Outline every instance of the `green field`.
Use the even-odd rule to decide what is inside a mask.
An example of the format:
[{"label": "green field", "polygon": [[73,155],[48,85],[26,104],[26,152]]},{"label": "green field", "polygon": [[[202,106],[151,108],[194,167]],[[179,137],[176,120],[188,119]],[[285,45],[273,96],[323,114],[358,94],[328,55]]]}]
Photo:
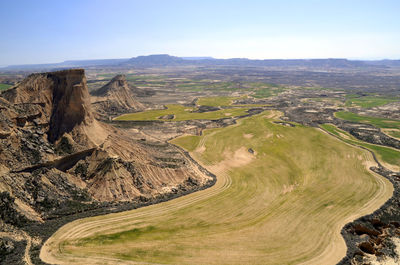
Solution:
[{"label": "green field", "polygon": [[[174,121],[193,120],[204,119],[209,120],[213,120],[230,117],[234,117],[239,116],[246,115],[249,108],[231,108],[223,109],[216,111],[200,113],[190,112],[196,109],[192,107],[186,107],[182,105],[174,104],[166,105],[167,109],[157,110],[149,110],[147,111],[128,114],[124,114],[114,119],[116,120],[123,121],[133,121],[155,120]],[[159,119],[159,117],[166,115],[170,115],[172,114],[176,116],[172,120],[166,119]]]},{"label": "green field", "polygon": [[336,114],[334,115],[338,118],[346,120],[353,122],[365,123],[373,125],[379,128],[394,129],[400,129],[400,121],[396,120],[380,118],[376,117],[368,116],[363,116],[350,112],[342,111],[334,113]]},{"label": "green field", "polygon": [[400,99],[376,96],[363,96],[361,97],[357,95],[348,94],[346,102],[346,106],[358,106],[364,108],[369,108],[376,107],[388,104],[389,103],[399,101]]},{"label": "green field", "polygon": [[[161,75],[148,75],[126,74],[126,79],[131,85],[144,88],[149,87],[149,88],[160,87],[166,87],[188,92],[210,91],[217,92],[238,92],[249,93],[256,98],[265,98],[276,95],[290,88],[276,84],[261,82],[239,81],[230,81],[220,80],[179,77],[173,77]],[[117,73],[108,73],[104,74],[100,74],[97,76],[105,80],[109,80],[114,77]],[[321,88],[303,88],[306,89],[323,89]]]},{"label": "green field", "polygon": [[219,91],[238,91],[242,90],[239,84],[234,82],[219,81],[205,80],[184,80],[186,81],[180,83],[176,85],[176,89],[177,88],[187,91],[202,91],[206,90]]},{"label": "green field", "polygon": [[235,97],[220,96],[218,97],[202,97],[197,100],[197,105],[220,107],[227,107],[229,106],[250,108],[262,107],[269,106],[265,104],[234,104],[232,103],[236,100],[247,98],[249,96]]},{"label": "green field", "polygon": [[365,123],[370,124],[376,127],[381,128],[383,132],[392,137],[399,138],[400,138],[400,121],[398,120],[379,118],[380,117],[364,116],[360,115],[350,112],[341,111],[334,114],[338,118],[354,122]]},{"label": "green field", "polygon": [[321,128],[333,134],[345,142],[348,143],[364,147],[374,152],[380,162],[384,164],[388,167],[395,171],[400,170],[400,151],[395,149],[383,146],[377,145],[372,144],[361,141],[357,139],[348,133],[340,129],[333,125],[329,124],[322,124]]},{"label": "green field", "polygon": [[307,264],[335,264],[346,254],[346,246],[339,232],[344,224],[353,219],[371,212],[384,203],[391,195],[393,190],[389,181],[368,171],[365,163],[372,161],[370,152],[346,144],[318,129],[302,126],[288,127],[273,123],[278,117],[276,113],[266,112],[261,114],[239,120],[238,124],[223,128],[206,130],[202,136],[189,136],[177,138],[171,142],[191,151],[192,156],[217,176],[217,183],[211,188],[163,203],[130,211],[78,220],[64,226],[47,241],[41,252],[41,258],[50,263],[67,263],[86,264],[131,261],[142,263],[183,264],[295,264],[303,262]]},{"label": "green field", "polygon": [[384,130],[385,133],[395,138],[399,138],[400,140],[400,129],[396,129],[398,130]]},{"label": "green field", "polygon": [[0,84],[0,91],[6,90],[12,87],[12,85],[6,84]]},{"label": "green field", "polygon": [[[284,86],[275,84],[263,83],[246,83],[242,86],[249,87],[248,92],[255,92],[251,95],[256,98],[266,98],[277,95],[287,90],[289,90],[294,89],[286,86]],[[315,87],[299,87],[295,89],[316,90],[324,90],[329,88]]]},{"label": "green field", "polygon": [[239,99],[239,97],[225,97],[219,96],[221,97],[202,97],[197,100],[197,105],[210,106],[219,107],[224,106],[228,106],[232,105],[233,101],[237,99]]}]

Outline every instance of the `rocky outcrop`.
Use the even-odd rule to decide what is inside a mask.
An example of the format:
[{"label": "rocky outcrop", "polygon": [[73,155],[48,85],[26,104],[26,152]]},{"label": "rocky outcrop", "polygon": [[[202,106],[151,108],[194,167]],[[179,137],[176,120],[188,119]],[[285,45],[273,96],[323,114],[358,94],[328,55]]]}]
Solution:
[{"label": "rocky outcrop", "polygon": [[[0,192],[7,192],[11,199],[3,203],[5,208],[12,209],[28,220],[39,222],[95,207],[100,203],[128,201],[144,198],[150,202],[154,198],[183,191],[195,190],[212,182],[212,178],[198,170],[197,165],[178,149],[168,144],[154,144],[133,139],[129,131],[125,131],[97,121],[92,110],[84,70],[80,69],[69,70],[31,75],[15,87],[2,93],[0,99]],[[117,76],[107,85],[95,93],[98,98],[102,97],[123,109],[143,107],[133,97],[123,76]]]},{"label": "rocky outcrop", "polygon": [[87,125],[93,122],[93,117],[90,104],[90,98],[86,84],[86,79],[83,70],[79,69],[78,70],[58,72],[54,74],[47,75],[53,80],[52,99],[52,109],[50,121],[50,125],[48,135],[51,142],[58,140],[64,133],[69,133],[77,126],[83,123]]},{"label": "rocky outcrop", "polygon": [[398,264],[400,258],[397,252],[398,247],[396,243],[400,234],[400,172],[393,172],[381,166],[377,167],[372,167],[371,170],[387,178],[394,185],[394,192],[392,197],[380,208],[373,213],[362,217],[352,222],[345,225],[341,232],[347,244],[347,254],[338,265],[351,264]]},{"label": "rocky outcrop", "polygon": [[[26,125],[29,127],[40,124],[46,127],[49,140],[53,143],[59,139],[65,133],[70,133],[75,128],[82,124],[88,125],[94,121],[90,103],[90,97],[86,85],[86,80],[84,70],[80,69],[69,70],[39,74],[33,74],[29,76],[19,85],[2,93],[1,96],[9,102],[18,113],[12,116],[18,126],[23,127]],[[6,106],[8,104],[3,101]]]},{"label": "rocky outcrop", "polygon": [[339,128],[348,132],[352,135],[361,140],[367,142],[375,144],[382,145],[395,148],[400,150],[400,140],[390,137],[383,133],[382,133],[381,129],[375,127],[371,125],[359,123],[355,123],[344,121],[340,121],[338,126]]},{"label": "rocky outcrop", "polygon": [[115,115],[128,112],[133,112],[139,110],[143,110],[144,108],[143,104],[136,100],[132,91],[124,75],[117,75],[108,83],[104,86],[97,90],[92,92],[92,101],[94,108],[99,114],[104,115]]},{"label": "rocky outcrop", "polygon": [[[135,135],[129,130],[120,129],[98,121],[95,116],[88,92],[84,70],[80,69],[68,70],[30,75],[18,85],[0,94],[0,256],[0,263],[13,264],[22,263],[23,254],[29,247],[31,234],[24,232],[34,233],[35,238],[43,239],[60,224],[75,218],[113,211],[133,208],[163,201],[207,187],[215,183],[215,176],[211,176],[192,160],[181,150],[167,143],[152,142],[144,139],[135,140]],[[118,111],[144,107],[134,99],[123,76],[118,76],[98,93],[96,99],[104,98],[103,106],[117,106]],[[25,236],[10,236],[18,233]]]},{"label": "rocky outcrop", "polygon": [[204,106],[202,105],[200,106],[195,110],[191,112],[198,113],[202,113],[207,112],[216,111],[220,110],[220,108],[211,106]]}]

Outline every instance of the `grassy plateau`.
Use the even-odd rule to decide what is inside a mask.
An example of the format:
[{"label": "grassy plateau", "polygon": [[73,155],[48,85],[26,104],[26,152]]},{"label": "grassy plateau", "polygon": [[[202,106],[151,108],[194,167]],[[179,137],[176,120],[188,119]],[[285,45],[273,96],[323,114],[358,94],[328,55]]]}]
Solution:
[{"label": "grassy plateau", "polygon": [[372,155],[367,151],[347,144],[319,129],[301,126],[288,127],[274,123],[279,114],[275,112],[266,112],[240,120],[238,124],[223,128],[206,130],[202,136],[186,136],[175,139],[171,142],[188,150],[194,158],[217,176],[217,183],[211,188],[163,203],[130,211],[78,220],[63,226],[47,241],[41,251],[41,258],[48,263],[67,264],[133,264],[138,263],[177,264],[335,264],[346,254],[346,247],[340,231],[344,224],[353,219],[371,212],[383,204],[392,194],[393,188],[389,181],[367,169],[373,162]]}]

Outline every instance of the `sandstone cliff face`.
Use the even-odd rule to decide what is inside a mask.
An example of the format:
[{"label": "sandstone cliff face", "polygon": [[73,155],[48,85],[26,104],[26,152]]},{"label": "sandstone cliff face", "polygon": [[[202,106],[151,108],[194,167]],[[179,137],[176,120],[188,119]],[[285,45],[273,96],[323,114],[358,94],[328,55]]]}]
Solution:
[{"label": "sandstone cliff face", "polygon": [[136,100],[126,79],[124,75],[117,75],[108,83],[104,86],[97,90],[92,93],[92,100],[94,108],[97,112],[104,115],[107,114],[118,114],[128,112],[133,112],[139,110],[143,110],[144,108],[143,104]]},{"label": "sandstone cliff face", "polygon": [[49,140],[53,142],[60,138],[63,134],[70,132],[77,126],[83,123],[87,125],[93,122],[93,117],[90,104],[90,98],[86,84],[86,78],[83,70],[79,69],[78,70],[58,72],[57,74],[49,74],[49,78],[53,79],[52,100],[52,112],[50,120],[49,136]]},{"label": "sandstone cliff face", "polygon": [[[195,164],[176,148],[166,143],[152,143],[134,140],[128,131],[124,131],[98,121],[94,117],[86,84],[84,69],[76,69],[31,75],[14,88],[0,94],[0,192],[8,192],[15,200],[12,207],[25,218],[37,221],[72,213],[77,210],[87,209],[101,202],[141,200],[150,201],[158,197],[199,188],[210,183],[213,179],[200,171]],[[117,76],[101,94],[109,98],[117,97],[119,106],[131,107],[136,103],[126,89],[126,79]]]},{"label": "sandstone cliff face", "polygon": [[80,69],[69,70],[40,74],[32,74],[19,85],[2,93],[2,97],[9,101],[15,107],[25,108],[28,114],[25,118],[22,116],[17,117],[21,122],[38,118],[42,121],[42,125],[49,126],[47,132],[50,142],[54,142],[60,138],[65,133],[69,133],[77,126],[83,123],[87,125],[94,121],[90,103],[90,97],[86,85],[86,80],[84,70]]}]

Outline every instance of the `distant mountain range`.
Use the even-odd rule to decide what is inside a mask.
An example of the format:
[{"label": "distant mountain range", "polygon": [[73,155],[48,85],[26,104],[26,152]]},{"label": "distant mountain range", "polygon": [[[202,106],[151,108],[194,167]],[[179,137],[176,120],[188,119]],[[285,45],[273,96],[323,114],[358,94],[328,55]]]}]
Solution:
[{"label": "distant mountain range", "polygon": [[105,59],[83,60],[70,60],[58,63],[40,64],[34,64],[16,65],[12,65],[1,68],[0,69],[1,70],[34,70],[54,68],[72,68],[79,67],[98,66],[105,65],[110,66],[114,66],[120,64],[129,60],[129,58],[127,59]]},{"label": "distant mountain range", "polygon": [[81,67],[134,67],[142,68],[151,67],[176,66],[194,65],[205,66],[231,66],[264,67],[294,67],[317,68],[357,68],[374,67],[383,68],[400,67],[400,60],[374,60],[370,61],[362,60],[353,60],[332,58],[324,59],[268,59],[264,60],[243,58],[221,59],[217,59],[210,57],[178,57],[165,54],[158,54],[156,55],[140,56],[132,58],[120,59],[75,60],[65,61],[60,63],[46,64],[14,65],[1,68],[0,69],[4,71],[21,70],[32,70],[55,69]]}]

